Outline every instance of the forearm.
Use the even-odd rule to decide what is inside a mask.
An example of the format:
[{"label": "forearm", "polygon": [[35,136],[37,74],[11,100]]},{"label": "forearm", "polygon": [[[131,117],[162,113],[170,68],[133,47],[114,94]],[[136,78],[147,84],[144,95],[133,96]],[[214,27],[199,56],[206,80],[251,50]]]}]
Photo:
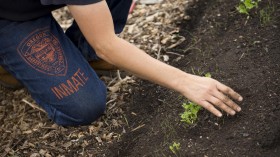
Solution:
[{"label": "forearm", "polygon": [[167,87],[180,92],[178,87],[179,79],[183,77],[186,78],[187,74],[178,69],[161,62],[151,57],[144,52],[133,45],[120,38],[115,38],[111,45],[106,46],[101,50],[100,54],[106,54],[99,56],[109,62],[117,66],[122,69],[129,71],[133,73],[139,77],[156,83],[163,86]]}]

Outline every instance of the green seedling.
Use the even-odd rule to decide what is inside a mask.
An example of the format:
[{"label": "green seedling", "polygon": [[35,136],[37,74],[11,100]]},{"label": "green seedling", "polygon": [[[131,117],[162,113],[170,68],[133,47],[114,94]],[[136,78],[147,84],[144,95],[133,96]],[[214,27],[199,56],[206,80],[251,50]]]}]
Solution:
[{"label": "green seedling", "polygon": [[251,11],[253,8],[257,8],[258,7],[258,3],[262,0],[256,0],[258,1],[252,0],[240,0],[240,3],[239,4],[236,8],[239,13],[248,15],[249,16],[250,9]]},{"label": "green seedling", "polygon": [[169,148],[172,152],[174,154],[177,156],[177,154],[180,149],[180,143],[172,142],[174,143],[170,146],[169,147]]},{"label": "green seedling", "polygon": [[206,77],[211,78],[211,74],[210,73],[206,73],[205,76]]},{"label": "green seedling", "polygon": [[185,111],[180,115],[181,119],[181,121],[186,123],[186,124],[190,125],[195,123],[197,119],[197,115],[198,111],[202,108],[200,106],[192,102],[188,102],[190,103],[183,103],[182,107],[183,107]]}]

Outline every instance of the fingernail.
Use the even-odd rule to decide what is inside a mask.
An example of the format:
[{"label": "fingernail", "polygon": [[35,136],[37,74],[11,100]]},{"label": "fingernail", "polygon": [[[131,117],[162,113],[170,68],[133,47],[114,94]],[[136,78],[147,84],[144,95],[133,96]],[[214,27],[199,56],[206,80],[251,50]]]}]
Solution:
[{"label": "fingernail", "polygon": [[222,117],[222,114],[220,113],[219,112],[218,117]]},{"label": "fingernail", "polygon": [[238,106],[237,111],[240,112],[241,110],[240,106],[239,108]]},{"label": "fingernail", "polygon": [[237,113],[235,111],[231,111],[231,114],[234,115]]},{"label": "fingernail", "polygon": [[244,99],[241,97],[239,97],[238,101],[242,101]]}]

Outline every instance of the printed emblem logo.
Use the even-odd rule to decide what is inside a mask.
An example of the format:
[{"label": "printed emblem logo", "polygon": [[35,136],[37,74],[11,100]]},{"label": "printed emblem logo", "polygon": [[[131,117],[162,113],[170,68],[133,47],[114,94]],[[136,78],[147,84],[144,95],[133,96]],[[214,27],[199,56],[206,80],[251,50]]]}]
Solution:
[{"label": "printed emblem logo", "polygon": [[58,39],[46,28],[42,29],[39,29],[33,32],[20,43],[17,50],[21,57],[33,68],[40,72],[50,75],[61,76],[65,76],[65,75],[67,71],[67,62],[62,48]]}]

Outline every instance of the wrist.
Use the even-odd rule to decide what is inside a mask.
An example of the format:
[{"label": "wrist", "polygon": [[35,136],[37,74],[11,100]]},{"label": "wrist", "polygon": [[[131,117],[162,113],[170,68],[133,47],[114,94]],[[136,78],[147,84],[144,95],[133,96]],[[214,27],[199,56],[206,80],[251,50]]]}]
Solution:
[{"label": "wrist", "polygon": [[190,85],[192,83],[196,76],[194,75],[189,74],[182,71],[183,72],[179,75],[181,76],[176,77],[174,89],[175,90],[180,93],[184,95],[187,95],[187,90],[188,92],[187,88],[189,84]]}]

